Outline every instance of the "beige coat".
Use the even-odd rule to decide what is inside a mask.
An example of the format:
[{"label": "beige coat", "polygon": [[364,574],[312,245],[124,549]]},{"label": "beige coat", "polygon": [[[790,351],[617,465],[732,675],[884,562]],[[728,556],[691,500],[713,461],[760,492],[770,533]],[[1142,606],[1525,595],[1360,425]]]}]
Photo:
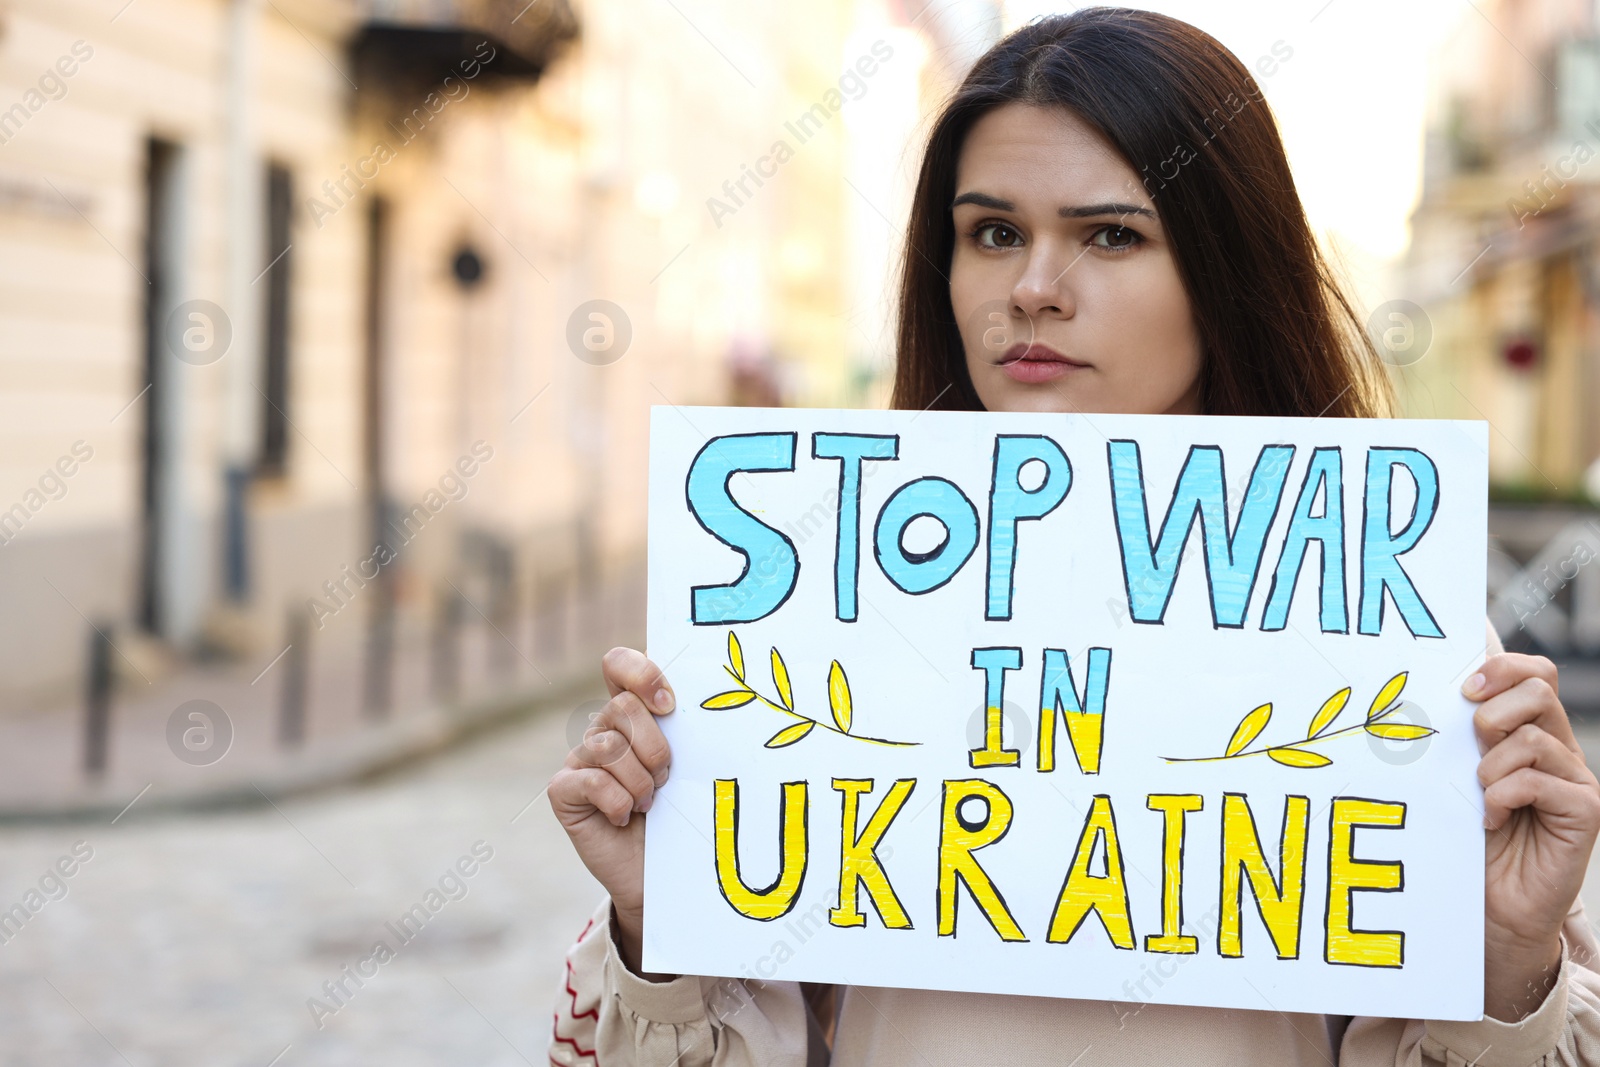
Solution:
[{"label": "beige coat", "polygon": [[1557,984],[1538,1009],[1515,1025],[1488,1018],[1475,1022],[1351,1018],[1257,1010],[1203,1008],[853,986],[842,987],[832,1051],[798,983],[687,976],[663,983],[649,982],[627,970],[613,941],[609,900],[601,905],[568,956],[557,997],[549,1059],[559,1065],[682,1067],[851,1067],[885,1064],[933,1067],[995,1063],[1084,1067],[1127,1064],[1242,1065],[1337,1064],[1341,1067],[1505,1067],[1600,1064],[1600,950],[1579,901],[1574,904],[1563,929],[1562,960]]}]

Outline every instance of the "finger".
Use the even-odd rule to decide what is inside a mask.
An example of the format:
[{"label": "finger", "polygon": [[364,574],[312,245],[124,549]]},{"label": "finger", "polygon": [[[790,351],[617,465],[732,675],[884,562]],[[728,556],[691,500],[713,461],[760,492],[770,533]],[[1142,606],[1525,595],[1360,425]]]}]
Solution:
[{"label": "finger", "polygon": [[665,714],[673,710],[675,703],[674,694],[662,671],[640,651],[624,647],[615,647],[602,657],[602,669],[610,695],[614,697],[624,690],[633,692],[655,714]]},{"label": "finger", "polygon": [[1498,780],[1485,790],[1485,827],[1496,830],[1518,809],[1531,806],[1541,813],[1562,822],[1592,839],[1600,821],[1600,795],[1593,788],[1550,775],[1529,767],[1523,767]]},{"label": "finger", "polygon": [[1530,723],[1550,733],[1572,752],[1581,753],[1564,708],[1551,685],[1542,677],[1530,676],[1480,704],[1474,715],[1475,730],[1486,749],[1491,749],[1524,724]]},{"label": "finger", "polygon": [[615,729],[627,737],[634,754],[652,778],[655,785],[659,786],[667,780],[670,758],[670,748],[654,715],[633,692],[625,690],[613,698],[596,717],[596,724]]},{"label": "finger", "polygon": [[648,811],[655,789],[651,773],[646,770],[618,732],[608,729],[594,728],[586,735],[585,742],[574,749],[573,753],[581,763],[608,771],[630,793],[634,810]]},{"label": "finger", "polygon": [[1479,781],[1485,788],[1521,768],[1528,767],[1582,785],[1595,786],[1596,780],[1583,760],[1548,732],[1531,723],[1525,723],[1488,751],[1478,766]]},{"label": "finger", "polygon": [[1559,689],[1558,671],[1554,663],[1547,658],[1511,653],[1500,653],[1487,658],[1478,671],[1463,683],[1462,692],[1471,699],[1483,701],[1508,690],[1529,678],[1540,678],[1556,693]]},{"label": "finger", "polygon": [[612,824],[619,827],[626,826],[632,815],[634,798],[607,770],[593,767],[567,768],[558,773],[550,787],[550,799],[559,819],[566,825],[586,817],[592,811],[598,811]]}]

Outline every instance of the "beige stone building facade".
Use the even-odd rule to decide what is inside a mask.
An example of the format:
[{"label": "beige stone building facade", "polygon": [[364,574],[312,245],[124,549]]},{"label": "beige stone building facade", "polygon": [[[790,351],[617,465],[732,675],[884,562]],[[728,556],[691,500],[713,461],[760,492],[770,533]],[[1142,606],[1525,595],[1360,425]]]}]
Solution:
[{"label": "beige stone building facade", "polygon": [[[0,662],[0,708],[71,700],[80,689],[91,622],[113,634],[124,658],[145,665],[211,652],[266,662],[299,612],[328,647],[370,656],[378,620],[426,620],[444,587],[513,611],[637,561],[642,551],[649,407],[724,402],[861,403],[887,365],[880,307],[863,305],[892,272],[895,181],[863,190],[845,178],[883,168],[870,131],[908,133],[917,119],[922,40],[898,5],[849,0],[793,5],[464,0],[0,0]],[[853,252],[863,218],[885,229],[877,262]]]},{"label": "beige stone building facade", "polygon": [[1437,64],[1420,202],[1412,218],[1413,240],[1403,272],[1406,290],[1426,314],[1415,324],[1399,318],[1374,325],[1414,345],[1413,325],[1432,332],[1429,344],[1399,353],[1397,376],[1409,414],[1484,419],[1491,423],[1491,479],[1503,494],[1553,498],[1600,494],[1600,320],[1600,34],[1595,6],[1585,0],[1494,0],[1463,16],[1460,28]]}]

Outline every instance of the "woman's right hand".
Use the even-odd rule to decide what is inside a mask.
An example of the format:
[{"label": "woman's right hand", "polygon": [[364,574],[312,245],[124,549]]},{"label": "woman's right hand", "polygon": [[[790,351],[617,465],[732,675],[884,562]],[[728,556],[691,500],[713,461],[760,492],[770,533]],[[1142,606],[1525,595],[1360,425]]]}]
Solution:
[{"label": "woman's right hand", "polygon": [[553,809],[588,870],[609,892],[618,922],[617,939],[629,968],[638,973],[643,904],[644,822],[658,786],[667,781],[671,752],[655,718],[672,711],[676,701],[662,671],[640,651],[617,646],[602,657],[602,673],[611,697],[550,783],[548,794]]}]

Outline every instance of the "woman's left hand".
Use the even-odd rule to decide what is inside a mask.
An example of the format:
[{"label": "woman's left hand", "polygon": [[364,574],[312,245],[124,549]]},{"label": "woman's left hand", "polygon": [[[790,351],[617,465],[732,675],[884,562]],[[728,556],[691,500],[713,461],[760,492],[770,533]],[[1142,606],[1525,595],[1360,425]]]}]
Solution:
[{"label": "woman's left hand", "polygon": [[1582,885],[1600,824],[1600,785],[1587,766],[1559,697],[1556,667],[1546,658],[1503,653],[1491,656],[1463,686],[1463,694],[1480,703],[1473,722],[1484,753],[1477,772],[1485,791],[1486,858],[1485,919],[1485,1012],[1494,1018],[1515,1022],[1538,1008],[1554,984],[1560,959],[1560,930]]}]

